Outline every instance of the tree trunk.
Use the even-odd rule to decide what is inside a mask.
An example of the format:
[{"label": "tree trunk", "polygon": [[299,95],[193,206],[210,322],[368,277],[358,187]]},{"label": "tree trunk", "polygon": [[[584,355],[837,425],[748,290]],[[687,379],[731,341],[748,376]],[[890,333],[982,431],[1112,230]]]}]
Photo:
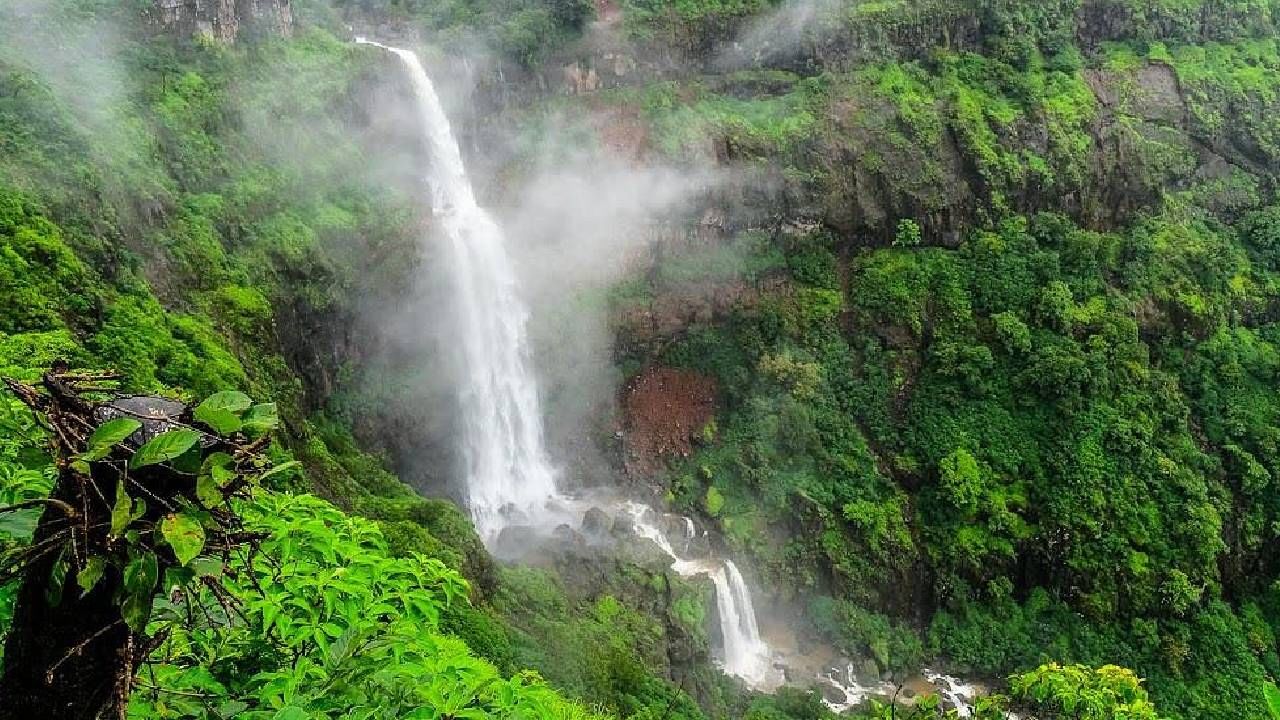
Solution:
[{"label": "tree trunk", "polygon": [[[89,557],[104,555],[113,541],[109,536],[116,490],[134,448],[167,429],[187,409],[181,404],[159,398],[124,398],[97,407],[82,399],[73,383],[55,371],[45,375],[43,385],[48,394],[8,380],[9,387],[35,411],[44,415],[51,429],[53,455],[60,468],[59,477],[19,567],[20,586],[11,627],[6,642],[0,686],[0,720],[74,720],[123,719],[134,674],[152,647],[144,634],[132,632],[124,620],[120,600],[124,596],[122,571],[110,564],[89,593],[82,593],[76,577]],[[84,451],[85,438],[103,421],[124,414],[138,417],[143,426],[105,461],[92,463],[87,475],[72,469],[69,462]],[[167,504],[192,485],[192,478],[181,478],[167,467],[156,465],[129,472],[130,487],[147,487],[147,510],[138,521],[157,523]],[[166,555],[156,554],[160,579],[170,563]]]},{"label": "tree trunk", "polygon": [[[60,604],[50,603],[51,574],[61,553],[48,552],[27,567],[22,579],[10,632],[5,643],[4,672],[0,679],[0,720],[92,720],[116,715],[123,706],[122,683],[127,683],[136,664],[131,656],[140,639],[133,635],[122,620],[120,608],[113,600],[121,582],[120,574],[110,569],[89,594],[82,596],[74,578],[80,565],[71,557]],[[66,532],[69,521],[60,509],[50,506],[45,510],[33,539],[33,548],[57,535]],[[55,497],[71,501],[66,474],[59,481]]]}]

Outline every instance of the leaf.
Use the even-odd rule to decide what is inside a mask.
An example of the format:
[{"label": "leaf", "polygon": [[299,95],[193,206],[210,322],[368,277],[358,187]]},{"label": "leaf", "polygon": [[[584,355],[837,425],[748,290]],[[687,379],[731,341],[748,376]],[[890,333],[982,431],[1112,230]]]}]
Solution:
[{"label": "leaf", "polygon": [[130,594],[145,594],[149,596],[154,589],[158,579],[158,561],[156,555],[151,552],[143,552],[131,555],[124,571],[124,590]]},{"label": "leaf", "polygon": [[301,462],[295,460],[286,462],[275,466],[261,475],[258,479],[258,482],[264,482],[268,479],[291,470],[301,465]]},{"label": "leaf", "polygon": [[310,720],[311,715],[303,709],[296,706],[291,705],[282,708],[273,716],[272,720]]},{"label": "leaf", "polygon": [[1280,688],[1273,682],[1268,681],[1263,683],[1263,692],[1272,720],[1280,720]]},{"label": "leaf", "polygon": [[204,414],[212,412],[224,412],[239,416],[251,407],[252,401],[245,393],[237,391],[222,391],[209,396],[194,410],[194,418],[204,422]]},{"label": "leaf", "polygon": [[225,566],[222,561],[215,558],[196,558],[190,562],[190,568],[197,577],[215,577],[221,575]]},{"label": "leaf", "polygon": [[220,717],[229,719],[237,717],[239,715],[249,707],[246,703],[238,700],[231,700],[218,707],[217,711]]},{"label": "leaf", "polygon": [[249,396],[237,390],[225,390],[221,392],[212,394],[197,406],[193,415],[195,419],[207,425],[220,435],[227,435],[241,429],[240,417],[253,403]]},{"label": "leaf", "polygon": [[37,526],[42,512],[39,508],[29,508],[24,510],[12,511],[0,514],[0,534],[6,535],[16,540],[23,541],[29,541]]},{"label": "leaf", "polygon": [[211,475],[202,472],[198,475],[196,487],[196,496],[201,505],[208,508],[212,508],[221,504],[223,497]]},{"label": "leaf", "polygon": [[170,513],[161,521],[160,531],[165,540],[173,550],[180,565],[185,566],[203,550],[206,538],[204,531],[199,521],[185,513]]},{"label": "leaf", "polygon": [[215,452],[206,458],[201,466],[197,479],[196,492],[198,500],[206,507],[211,508],[221,504],[225,498],[220,490],[226,486],[238,476],[233,467],[233,458],[225,452]]},{"label": "leaf", "polygon": [[99,426],[88,439],[85,452],[80,456],[82,460],[89,462],[100,460],[110,454],[113,447],[126,439],[142,427],[142,423],[133,418],[119,417],[108,421]]},{"label": "leaf", "polygon": [[114,536],[120,535],[133,519],[131,513],[132,501],[125,489],[124,481],[122,478],[117,485],[115,503],[112,510],[110,534]]},{"label": "leaf", "polygon": [[182,455],[196,445],[201,438],[201,434],[195,430],[181,429],[166,432],[156,436],[140,448],[134,455],[129,464],[129,468],[139,468],[172,460]]},{"label": "leaf", "polygon": [[150,613],[153,598],[151,592],[142,593],[132,593],[127,595],[121,606],[121,610],[123,618],[130,629],[135,632],[142,632],[145,628]]},{"label": "leaf", "polygon": [[225,410],[215,409],[206,411],[202,415],[197,412],[196,419],[212,429],[219,434],[226,435],[239,431],[243,424],[239,415]]},{"label": "leaf", "polygon": [[96,555],[89,558],[76,576],[77,583],[81,589],[82,595],[87,594],[93,589],[104,574],[105,566],[105,558],[100,555]]},{"label": "leaf", "polygon": [[251,407],[245,414],[243,418],[243,427],[245,431],[260,435],[277,428],[279,424],[278,410],[275,403],[263,403]]},{"label": "leaf", "polygon": [[62,601],[66,580],[70,567],[70,563],[67,557],[67,545],[63,544],[58,558],[52,566],[46,591],[46,598],[50,606],[58,606]]}]

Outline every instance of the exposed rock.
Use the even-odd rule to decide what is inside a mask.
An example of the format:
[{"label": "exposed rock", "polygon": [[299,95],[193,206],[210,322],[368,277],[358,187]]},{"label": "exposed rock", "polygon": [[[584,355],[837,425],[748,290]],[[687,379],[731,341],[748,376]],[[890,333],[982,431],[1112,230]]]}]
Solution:
[{"label": "exposed rock", "polygon": [[592,536],[604,536],[608,535],[614,526],[614,522],[605,511],[597,507],[591,507],[584,515],[582,526],[582,531],[586,534]]},{"label": "exposed rock", "polygon": [[154,0],[149,19],[152,25],[162,30],[186,37],[205,37],[227,43],[234,42],[244,31],[285,36],[291,35],[293,22],[290,0]]}]

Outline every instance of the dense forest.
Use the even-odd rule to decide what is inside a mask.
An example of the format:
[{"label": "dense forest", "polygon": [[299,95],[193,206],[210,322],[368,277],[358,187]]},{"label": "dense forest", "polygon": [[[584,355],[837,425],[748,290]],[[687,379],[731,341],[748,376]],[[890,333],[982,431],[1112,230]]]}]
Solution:
[{"label": "dense forest", "polygon": [[[1280,720],[1280,92],[1280,2],[1272,0],[755,0],[6,0],[0,8],[0,516],[0,718],[617,718],[621,720],[821,720],[835,718]],[[781,687],[758,688],[724,671],[723,598],[706,574],[684,573],[598,508],[517,559],[477,531],[468,512],[447,315],[439,306],[444,212],[423,201],[419,168],[434,166],[402,67],[358,35],[418,50],[440,88],[481,202],[528,240],[512,251],[529,286],[533,364],[542,378],[549,447],[565,492],[604,488],[686,517],[693,540],[744,568],[767,641],[778,624],[793,656],[819,655],[896,689],[841,706],[819,679],[789,667]],[[960,704],[917,683],[926,667],[975,681],[982,697]]]}]

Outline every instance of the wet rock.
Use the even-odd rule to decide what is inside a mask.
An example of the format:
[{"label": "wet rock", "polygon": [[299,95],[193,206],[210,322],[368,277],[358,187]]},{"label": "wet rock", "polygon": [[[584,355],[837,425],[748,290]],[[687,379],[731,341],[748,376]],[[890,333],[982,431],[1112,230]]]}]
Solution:
[{"label": "wet rock", "polygon": [[500,532],[494,543],[493,552],[495,556],[507,559],[518,559],[524,557],[535,548],[541,544],[535,529],[529,526],[506,526]]},{"label": "wet rock", "polygon": [[634,521],[628,516],[624,514],[620,514],[615,516],[612,523],[611,535],[615,538],[620,539],[635,538],[634,527]]},{"label": "wet rock", "polygon": [[582,531],[589,536],[596,536],[601,537],[609,535],[614,526],[614,521],[606,512],[597,507],[591,507],[584,515],[582,523]]},{"label": "wet rock", "polygon": [[559,524],[553,531],[553,538],[560,542],[576,546],[585,545],[585,539],[583,535],[578,532],[568,524]]},{"label": "wet rock", "polygon": [[[134,418],[142,423],[142,427],[127,439],[127,444],[136,448],[162,433],[185,426],[179,424],[187,408],[184,404],[164,398],[149,396],[135,396],[115,399],[94,409],[94,417],[99,423],[122,417]],[[206,435],[202,437],[201,447],[207,447],[217,440],[212,436]]]}]

